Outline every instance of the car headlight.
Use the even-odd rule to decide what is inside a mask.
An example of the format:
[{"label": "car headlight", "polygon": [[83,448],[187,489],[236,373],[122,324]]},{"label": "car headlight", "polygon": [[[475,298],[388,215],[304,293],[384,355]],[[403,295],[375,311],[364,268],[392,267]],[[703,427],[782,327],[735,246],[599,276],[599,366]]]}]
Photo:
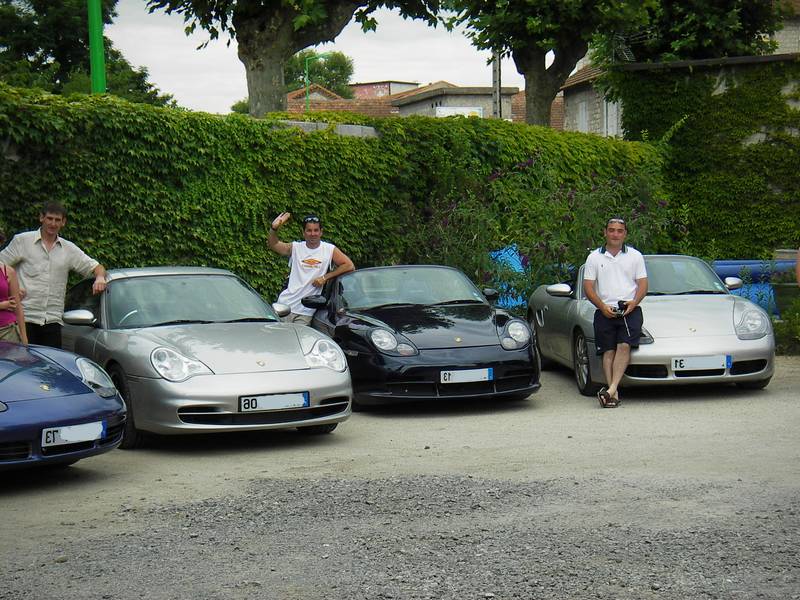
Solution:
[{"label": "car headlight", "polygon": [[187,358],[176,351],[169,348],[160,347],[153,350],[150,357],[151,363],[158,374],[165,379],[175,382],[179,382],[184,381],[196,375],[212,374],[212,371],[204,364],[198,360]]},{"label": "car headlight", "polygon": [[733,317],[735,331],[739,339],[748,340],[759,339],[765,336],[769,331],[770,326],[768,316],[763,311],[748,303],[740,302],[735,302]]},{"label": "car headlight", "polygon": [[98,365],[89,359],[79,357],[76,361],[76,365],[80,371],[82,380],[100,396],[106,398],[115,396],[117,393],[115,386],[109,375]]},{"label": "car headlight", "polygon": [[519,320],[511,320],[506,326],[501,338],[501,346],[507,350],[512,350],[524,347],[530,342],[531,336],[530,329],[526,324]]},{"label": "car headlight", "polygon": [[309,353],[304,356],[308,366],[314,368],[323,367],[331,369],[335,371],[342,372],[346,369],[347,365],[346,360],[343,353],[336,343],[327,339],[319,339],[314,345]]},{"label": "car headlight", "polygon": [[371,331],[369,336],[374,345],[382,352],[390,355],[411,356],[416,355],[420,352],[413,344],[403,338],[398,339],[393,333],[385,329],[378,328]]},{"label": "car headlight", "polygon": [[396,349],[398,345],[397,338],[390,332],[384,329],[376,329],[370,332],[370,338],[377,348],[384,351],[392,351]]},{"label": "car headlight", "polygon": [[641,330],[641,334],[639,340],[639,345],[653,344],[654,340],[653,336],[643,327]]}]

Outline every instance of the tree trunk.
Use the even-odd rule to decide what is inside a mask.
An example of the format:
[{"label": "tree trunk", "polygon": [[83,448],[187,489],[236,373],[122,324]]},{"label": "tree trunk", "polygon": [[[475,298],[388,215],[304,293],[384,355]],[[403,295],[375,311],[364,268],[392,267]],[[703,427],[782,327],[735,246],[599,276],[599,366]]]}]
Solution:
[{"label": "tree trunk", "polygon": [[561,87],[577,63],[586,53],[588,46],[586,42],[578,39],[553,49],[554,55],[554,60],[550,67],[546,67],[546,51],[530,47],[516,50],[512,53],[518,72],[524,76],[525,80],[526,123],[550,127],[551,105]]},{"label": "tree trunk", "polygon": [[328,3],[326,19],[318,24],[306,26],[298,30],[294,29],[294,19],[299,16],[297,12],[281,6],[282,3],[271,3],[275,8],[265,8],[262,2],[238,2],[231,18],[238,42],[238,55],[246,70],[249,100],[249,111],[251,116],[260,117],[269,112],[286,110],[286,93],[284,75],[284,65],[293,54],[312,45],[334,40],[351,19],[355,11],[363,2],[351,0],[335,0]]}]

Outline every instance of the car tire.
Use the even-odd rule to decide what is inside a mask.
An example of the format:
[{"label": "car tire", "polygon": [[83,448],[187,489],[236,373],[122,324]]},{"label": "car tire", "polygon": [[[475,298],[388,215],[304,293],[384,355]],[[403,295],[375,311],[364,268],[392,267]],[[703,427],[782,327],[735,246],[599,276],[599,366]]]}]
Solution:
[{"label": "car tire", "polygon": [[298,431],[308,435],[319,435],[328,434],[334,431],[337,427],[339,423],[332,423],[330,424],[309,426],[303,427],[298,428]]},{"label": "car tire", "polygon": [[771,377],[762,380],[754,381],[749,381],[737,382],[736,384],[740,389],[749,390],[758,390],[763,389],[771,382]]},{"label": "car tire", "polygon": [[540,331],[536,321],[535,317],[531,315],[528,321],[532,332],[534,343],[534,348],[537,355],[537,359],[539,363],[540,371],[553,369],[556,365],[555,362],[543,356],[539,343],[540,335]]},{"label": "car tire", "polygon": [[593,396],[599,391],[600,386],[594,383],[592,379],[589,350],[585,335],[580,330],[574,335],[573,346],[573,371],[577,387],[580,393],[585,396]]},{"label": "car tire", "polygon": [[109,375],[126,404],[127,412],[122,442],[120,443],[119,448],[124,449],[134,449],[143,445],[144,438],[144,434],[135,427],[135,415],[134,400],[131,392],[124,372],[120,366],[113,366],[108,369]]}]

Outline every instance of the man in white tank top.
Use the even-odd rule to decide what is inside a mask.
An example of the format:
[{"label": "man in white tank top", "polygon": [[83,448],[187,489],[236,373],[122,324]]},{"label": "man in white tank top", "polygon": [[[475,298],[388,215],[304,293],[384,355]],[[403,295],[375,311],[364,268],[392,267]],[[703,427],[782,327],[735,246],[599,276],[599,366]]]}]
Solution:
[{"label": "man in white tank top", "polygon": [[320,293],[325,282],[355,269],[353,261],[334,245],[321,240],[322,226],[320,218],[314,215],[306,216],[303,220],[303,228],[304,242],[280,242],[276,232],[291,218],[291,213],[284,212],[273,220],[268,238],[268,247],[280,255],[290,257],[290,274],[287,288],[279,295],[278,302],[288,305],[292,313],[283,319],[288,322],[298,322],[306,325],[310,324],[315,310],[303,306],[301,302],[304,297]]}]

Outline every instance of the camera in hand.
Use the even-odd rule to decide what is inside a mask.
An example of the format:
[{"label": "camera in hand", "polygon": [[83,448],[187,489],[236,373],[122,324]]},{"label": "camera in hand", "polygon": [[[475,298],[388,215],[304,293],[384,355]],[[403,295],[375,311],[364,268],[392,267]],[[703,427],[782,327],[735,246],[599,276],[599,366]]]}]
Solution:
[{"label": "camera in hand", "polygon": [[623,317],[627,308],[627,301],[619,301],[617,308],[612,308],[612,312],[614,313],[616,317]]}]

